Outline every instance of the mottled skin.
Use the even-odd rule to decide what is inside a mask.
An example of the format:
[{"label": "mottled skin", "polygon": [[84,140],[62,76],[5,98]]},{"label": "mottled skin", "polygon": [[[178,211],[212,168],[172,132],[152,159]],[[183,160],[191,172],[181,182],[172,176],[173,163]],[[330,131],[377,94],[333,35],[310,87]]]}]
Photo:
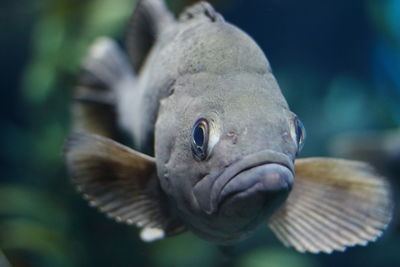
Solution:
[{"label": "mottled skin", "polygon": [[[236,27],[226,22],[219,16],[214,20],[203,14],[198,14],[189,20],[170,22],[164,31],[160,32],[158,41],[152,50],[141,71],[134,94],[128,93],[120,97],[129,104],[119,109],[128,114],[132,114],[132,132],[138,148],[152,146],[154,132],[157,171],[162,188],[172,201],[177,204],[177,210],[186,223],[196,232],[206,238],[218,241],[229,241],[234,240],[251,230],[275,209],[275,205],[264,205],[263,201],[250,200],[237,207],[237,212],[231,206],[229,214],[218,213],[206,214],[202,208],[208,200],[212,183],[218,178],[214,177],[204,177],[223,171],[226,167],[248,155],[261,151],[268,150],[271,154],[258,159],[289,165],[273,158],[274,153],[281,153],[284,162],[292,162],[297,151],[296,137],[292,135],[294,126],[294,115],[289,109],[276,81],[266,57],[256,43],[246,34]],[[190,149],[192,125],[200,118],[206,118],[216,130],[213,134],[218,141],[208,159],[200,162],[194,158]],[[253,207],[245,212],[246,205],[251,203]],[[196,187],[202,189],[200,193],[195,194]],[[291,185],[283,189],[287,193]]]}]

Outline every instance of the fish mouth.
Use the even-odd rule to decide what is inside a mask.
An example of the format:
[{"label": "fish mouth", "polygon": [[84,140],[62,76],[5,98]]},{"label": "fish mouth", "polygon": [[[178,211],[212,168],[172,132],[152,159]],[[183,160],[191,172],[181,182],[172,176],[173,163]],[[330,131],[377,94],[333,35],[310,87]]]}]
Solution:
[{"label": "fish mouth", "polygon": [[[281,192],[289,192],[294,182],[294,168],[293,161],[285,154],[269,150],[263,151],[248,155],[232,164],[227,167],[222,173],[215,177],[205,177],[194,189],[194,195],[201,209],[208,215],[215,214],[226,202],[230,202],[235,199],[249,197],[257,193],[265,194],[269,193],[273,194]],[[204,194],[204,190],[211,192],[208,198],[200,196],[200,193]]]},{"label": "fish mouth", "polygon": [[[263,202],[269,202],[276,195],[283,192],[290,192],[293,182],[293,174],[287,167],[280,164],[272,163],[266,163],[241,171],[229,180],[222,189],[215,201],[219,209],[223,206],[237,200],[244,199],[256,196],[258,194],[260,200],[260,196],[263,195]],[[266,193],[269,193],[268,198],[266,197]]]}]

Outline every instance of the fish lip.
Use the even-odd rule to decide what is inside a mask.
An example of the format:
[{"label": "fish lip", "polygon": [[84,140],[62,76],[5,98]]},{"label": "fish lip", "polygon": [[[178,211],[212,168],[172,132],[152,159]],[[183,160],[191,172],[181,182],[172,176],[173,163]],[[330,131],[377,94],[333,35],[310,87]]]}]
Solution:
[{"label": "fish lip", "polygon": [[205,214],[211,215],[217,212],[222,196],[221,194],[223,190],[228,184],[232,180],[240,174],[244,172],[260,166],[274,164],[282,166],[289,170],[294,178],[294,163],[287,155],[282,153],[269,150],[264,150],[246,156],[227,167],[223,173],[216,177],[211,187],[211,191],[209,200],[209,204],[207,208],[203,210],[207,213]]},{"label": "fish lip", "polygon": [[[237,189],[239,190],[232,190],[229,186],[231,182],[237,179],[241,179],[238,176],[257,169],[259,167],[275,168],[277,172],[278,171],[289,172],[293,178],[294,176],[293,172],[285,165],[280,163],[270,162],[265,163],[259,162],[261,163],[250,168],[246,168],[240,171],[228,180],[226,184],[222,187],[220,192],[216,201],[218,208],[222,206],[226,201],[250,192],[254,191],[263,187],[264,181],[268,182],[271,177],[266,176],[262,179],[258,179],[250,180],[252,179],[247,179],[248,184],[243,187]],[[286,189],[287,192],[291,190],[293,182],[294,181],[290,179],[286,179],[275,185],[276,186],[266,190],[274,192],[273,191],[278,188],[281,189]]]}]

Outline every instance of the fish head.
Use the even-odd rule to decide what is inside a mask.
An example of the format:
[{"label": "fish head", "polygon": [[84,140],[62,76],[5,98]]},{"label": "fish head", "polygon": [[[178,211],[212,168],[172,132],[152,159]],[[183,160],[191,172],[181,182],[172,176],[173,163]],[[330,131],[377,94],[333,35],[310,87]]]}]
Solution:
[{"label": "fish head", "polygon": [[253,230],[283,203],[291,189],[294,181],[294,159],[301,147],[304,138],[303,127],[299,120],[289,109],[263,52],[251,38],[239,29],[224,22],[197,25],[191,33],[188,29],[180,41],[179,35],[175,38],[179,46],[174,47],[180,52],[175,53],[174,62],[178,74],[168,96],[161,100],[155,128],[155,151],[160,182],[162,188],[174,203],[180,216],[195,233],[214,242],[228,242],[239,239]]},{"label": "fish head", "polygon": [[[159,179],[163,189],[174,203],[182,217],[194,232],[211,241],[224,243],[244,237],[253,230],[279,207],[284,202],[294,183],[294,169],[293,164],[295,157],[302,145],[304,134],[303,126],[299,120],[289,109],[271,73],[265,75],[244,73],[236,73],[229,76],[223,76],[206,73],[200,73],[178,80],[175,84],[174,94],[163,100],[156,125],[156,155]],[[195,87],[200,94],[186,93],[188,84]]]}]

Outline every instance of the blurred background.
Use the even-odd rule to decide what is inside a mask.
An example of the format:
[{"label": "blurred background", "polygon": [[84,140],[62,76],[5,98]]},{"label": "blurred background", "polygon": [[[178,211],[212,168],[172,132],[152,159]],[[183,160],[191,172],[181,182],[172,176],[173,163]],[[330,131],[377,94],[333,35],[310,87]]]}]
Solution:
[{"label": "blurred background", "polygon": [[[365,247],[350,248],[346,252],[329,255],[301,254],[282,246],[268,229],[262,229],[257,235],[224,254],[215,246],[200,240],[189,233],[151,244],[142,243],[135,228],[115,223],[87,205],[68,182],[62,162],[62,147],[70,127],[70,103],[71,91],[79,71],[79,64],[89,44],[98,36],[107,35],[122,40],[127,19],[134,7],[136,0],[0,0],[0,65],[1,93],[0,116],[0,248],[12,266],[66,266],[147,266],[158,267],[209,266],[259,267],[374,266],[400,266],[400,224],[397,215],[381,239]],[[308,0],[304,1],[286,0],[219,0],[212,2],[225,18],[251,35],[267,54],[279,83],[293,111],[297,113],[306,126],[308,137],[301,156],[338,156],[369,161],[391,179],[397,203],[400,165],[400,0]],[[193,1],[185,0],[169,0],[169,4],[176,13]],[[0,266],[8,266],[4,257],[0,252]]]}]

